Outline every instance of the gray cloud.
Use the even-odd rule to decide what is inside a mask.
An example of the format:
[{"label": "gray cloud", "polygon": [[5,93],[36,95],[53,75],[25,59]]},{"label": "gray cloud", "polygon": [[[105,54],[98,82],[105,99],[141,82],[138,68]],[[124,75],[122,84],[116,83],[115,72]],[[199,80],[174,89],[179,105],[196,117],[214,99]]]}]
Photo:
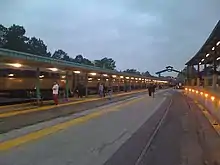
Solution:
[{"label": "gray cloud", "polygon": [[153,73],[163,68],[167,65],[172,65],[178,69],[182,69],[186,61],[197,52],[208,36],[217,21],[220,17],[220,0],[214,0],[210,1],[204,0],[187,0],[183,1],[177,0],[108,0],[86,0],[82,1],[78,0],[65,0],[61,1],[43,0],[34,1],[22,0],[7,0],[0,2],[0,11],[1,23],[8,26],[14,23],[22,25],[27,29],[27,35],[32,36],[37,36],[45,41],[50,51],[60,48],[64,49],[71,57],[81,53],[88,58],[93,59],[101,58],[106,56],[111,57],[116,60],[118,69],[136,68],[142,71],[148,70]]}]

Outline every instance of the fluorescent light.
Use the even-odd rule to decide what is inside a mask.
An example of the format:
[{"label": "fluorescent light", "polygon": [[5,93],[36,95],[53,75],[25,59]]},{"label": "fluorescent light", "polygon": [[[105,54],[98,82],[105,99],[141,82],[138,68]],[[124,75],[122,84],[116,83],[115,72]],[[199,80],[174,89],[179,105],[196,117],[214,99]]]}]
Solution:
[{"label": "fluorescent light", "polygon": [[205,59],[200,60],[203,62],[204,60]]},{"label": "fluorescent light", "polygon": [[120,76],[120,78],[124,78],[124,76]]},{"label": "fluorescent light", "polygon": [[219,57],[215,60],[220,60],[220,57]]},{"label": "fluorescent light", "polygon": [[131,77],[132,81],[134,78],[135,77]]},{"label": "fluorescent light", "polygon": [[104,78],[105,77],[109,76],[107,74],[103,74]]},{"label": "fluorescent light", "polygon": [[211,54],[206,54],[206,58],[207,57]]},{"label": "fluorescent light", "polygon": [[92,80],[92,78],[88,78],[88,80]]},{"label": "fluorescent light", "polygon": [[220,41],[219,40],[216,44],[216,46],[219,46],[220,45]]},{"label": "fluorescent light", "polygon": [[215,47],[213,47],[212,49],[214,52],[215,48]]},{"label": "fluorescent light", "polygon": [[10,74],[7,76],[12,77],[14,76],[14,74]]},{"label": "fluorescent light", "polygon": [[82,73],[79,71],[73,71],[74,73],[78,74]]},{"label": "fluorescent light", "polygon": [[93,76],[96,76],[96,73],[89,73]]},{"label": "fluorescent light", "polygon": [[56,72],[54,71],[58,71],[58,69],[56,68],[47,68],[50,70]]},{"label": "fluorescent light", "polygon": [[112,75],[113,79],[114,78],[118,77],[116,75]]},{"label": "fluorescent light", "polygon": [[39,78],[43,78],[44,76],[45,75],[40,75]]},{"label": "fluorescent light", "polygon": [[13,63],[8,65],[18,68],[20,68],[22,65],[18,63]]},{"label": "fluorescent light", "polygon": [[201,65],[201,62],[198,64]]},{"label": "fluorescent light", "polygon": [[129,77],[126,77],[126,79],[129,79]]}]

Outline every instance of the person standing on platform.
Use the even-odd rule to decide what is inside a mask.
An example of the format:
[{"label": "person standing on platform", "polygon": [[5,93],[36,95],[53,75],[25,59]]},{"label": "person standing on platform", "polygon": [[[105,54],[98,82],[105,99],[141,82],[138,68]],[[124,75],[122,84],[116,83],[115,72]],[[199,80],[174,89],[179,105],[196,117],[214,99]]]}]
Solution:
[{"label": "person standing on platform", "polygon": [[112,98],[113,89],[112,86],[109,86],[108,90],[109,100],[113,99]]},{"label": "person standing on platform", "polygon": [[103,97],[103,92],[104,88],[103,84],[100,84],[99,87],[99,93],[100,97]]},{"label": "person standing on platform", "polygon": [[152,84],[149,84],[147,88],[148,88],[148,92],[149,96],[152,96]]},{"label": "person standing on platform", "polygon": [[55,105],[58,105],[58,98],[59,90],[59,86],[57,82],[54,82],[54,84],[52,88],[53,93],[53,97]]}]

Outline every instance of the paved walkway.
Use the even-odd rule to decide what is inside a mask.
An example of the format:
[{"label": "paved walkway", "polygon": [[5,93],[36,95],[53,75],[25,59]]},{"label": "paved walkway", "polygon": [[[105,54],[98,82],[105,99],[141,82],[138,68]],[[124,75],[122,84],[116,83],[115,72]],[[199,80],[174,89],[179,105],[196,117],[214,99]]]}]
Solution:
[{"label": "paved walkway", "polygon": [[[24,110],[39,109],[43,107],[44,108],[46,107],[48,109],[52,107],[57,107],[54,104],[53,100],[47,100],[49,101],[44,101],[42,106],[37,106],[35,103],[35,106],[32,102],[30,103],[15,104],[13,105],[0,106],[0,118],[2,113],[11,112],[15,111]],[[105,98],[101,98],[96,95],[91,95],[86,98],[85,97],[81,98],[69,98],[68,101],[64,99],[60,99],[60,103],[59,106],[63,106],[72,104],[79,103],[83,102],[96,100],[100,99],[104,99]],[[114,93],[113,96],[114,97],[127,95],[142,92],[146,92],[146,89],[142,89],[144,90],[137,90],[129,92],[124,92]],[[107,96],[106,98],[108,98]]]},{"label": "paved walkway", "polygon": [[[3,134],[0,138],[0,164],[9,165],[109,165],[142,165],[146,164],[159,165],[163,164],[172,165],[195,165],[208,164],[213,165],[218,164],[220,157],[220,139],[215,130],[203,114],[203,112],[195,102],[181,93],[171,89],[157,92],[155,99],[145,95],[139,95],[132,97],[113,103],[64,117],[62,117],[28,127],[26,127]],[[160,120],[162,124],[158,130],[157,134],[153,134]],[[147,150],[144,150],[146,145],[151,142]],[[169,102],[172,97],[172,103]]]}]

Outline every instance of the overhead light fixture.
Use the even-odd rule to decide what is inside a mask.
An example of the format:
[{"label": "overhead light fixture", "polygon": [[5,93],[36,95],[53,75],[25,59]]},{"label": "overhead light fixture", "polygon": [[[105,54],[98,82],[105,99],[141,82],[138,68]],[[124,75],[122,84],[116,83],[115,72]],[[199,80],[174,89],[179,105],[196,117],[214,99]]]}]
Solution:
[{"label": "overhead light fixture", "polygon": [[105,77],[109,76],[107,74],[103,74],[104,78]]},{"label": "overhead light fixture", "polygon": [[63,79],[67,76],[61,76],[62,79],[63,77]]},{"label": "overhead light fixture", "polygon": [[124,76],[120,76],[120,78],[124,78]]},{"label": "overhead light fixture", "polygon": [[43,78],[44,76],[45,75],[40,75],[39,78]]},{"label": "overhead light fixture", "polygon": [[100,81],[100,79],[97,80]]},{"label": "overhead light fixture", "polygon": [[126,79],[129,79],[129,77],[126,77]]},{"label": "overhead light fixture", "polygon": [[138,78],[135,78],[135,80],[138,80]]},{"label": "overhead light fixture", "polygon": [[214,52],[215,48],[215,47],[213,47],[212,49]]},{"label": "overhead light fixture", "polygon": [[89,73],[93,76],[96,76],[96,73]]},{"label": "overhead light fixture", "polygon": [[216,46],[219,46],[220,45],[220,41],[219,40],[216,44]]},{"label": "overhead light fixture", "polygon": [[88,78],[89,81],[93,80],[91,79],[93,78]]},{"label": "overhead light fixture", "polygon": [[79,71],[73,71],[74,73],[78,74],[82,73]]},{"label": "overhead light fixture", "polygon": [[141,78],[138,79],[141,80]]},{"label": "overhead light fixture", "polygon": [[47,68],[50,70],[56,72],[54,71],[58,71],[58,69],[56,68]]},{"label": "overhead light fixture", "polygon": [[13,64],[8,64],[8,65],[18,68],[20,68],[22,65],[18,63],[11,63]]},{"label": "overhead light fixture", "polygon": [[215,60],[220,60],[220,57],[219,57]]},{"label": "overhead light fixture", "polygon": [[211,54],[206,54],[206,58],[207,57]]},{"label": "overhead light fixture", "polygon": [[134,80],[134,77],[131,77],[132,80]]},{"label": "overhead light fixture", "polygon": [[118,77],[116,75],[112,75],[113,79],[114,78]]},{"label": "overhead light fixture", "polygon": [[199,65],[203,64],[201,63],[200,61]]},{"label": "overhead light fixture", "polygon": [[11,77],[14,77],[14,74],[10,74],[7,76]]},{"label": "overhead light fixture", "polygon": [[106,81],[109,81],[109,79],[106,79]]},{"label": "overhead light fixture", "polygon": [[200,60],[203,62],[204,60],[205,59]]}]

